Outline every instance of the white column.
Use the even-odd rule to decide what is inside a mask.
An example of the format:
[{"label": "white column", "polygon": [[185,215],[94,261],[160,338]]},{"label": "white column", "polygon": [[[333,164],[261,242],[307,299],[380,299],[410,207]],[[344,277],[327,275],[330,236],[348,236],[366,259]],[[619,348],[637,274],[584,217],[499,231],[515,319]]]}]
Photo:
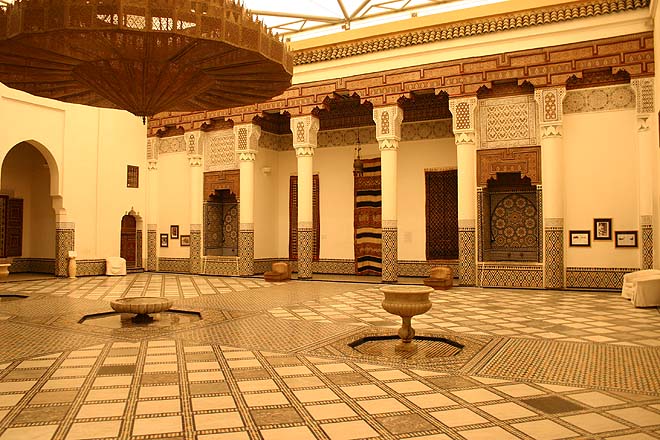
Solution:
[{"label": "white column", "polygon": [[376,124],[376,136],[381,154],[381,195],[382,241],[382,282],[395,283],[398,278],[398,240],[397,207],[398,149],[401,138],[401,125],[403,118],[403,111],[399,106],[378,107],[373,110],[373,117]]},{"label": "white column", "polygon": [[254,170],[259,138],[261,134],[261,127],[250,123],[233,126],[236,144],[236,151],[239,157],[240,181],[240,195],[239,218],[240,225],[239,236],[239,275],[246,276],[254,274],[254,213],[255,175]]},{"label": "white column", "polygon": [[637,108],[636,131],[638,141],[639,157],[639,210],[641,235],[638,239],[640,251],[642,269],[649,269],[654,267],[653,224],[653,208],[656,161],[657,137],[652,120],[655,114],[654,107],[654,78],[636,78],[630,82],[636,93]]},{"label": "white column", "polygon": [[550,289],[563,289],[565,285],[564,246],[564,186],[563,119],[563,107],[562,103],[566,92],[564,87],[538,89],[534,92],[541,135],[542,195],[543,221],[543,239],[544,287]]},{"label": "white column", "polygon": [[147,144],[147,213],[146,217],[147,221],[147,260],[146,271],[158,271],[158,212],[159,207],[158,198],[158,154],[159,140],[156,138],[149,138]]},{"label": "white column", "polygon": [[297,159],[298,183],[297,195],[298,199],[298,279],[308,279],[312,277],[313,242],[313,157],[314,151],[317,146],[317,135],[319,128],[319,119],[311,115],[291,118],[290,124],[293,135],[293,146],[295,150]]},{"label": "white column", "polygon": [[476,172],[476,152],[477,146],[475,116],[477,97],[451,99],[449,104],[453,117],[453,129],[457,151],[458,187],[458,215],[459,237],[459,267],[458,272],[460,285],[475,285],[477,278],[476,263],[477,259],[476,234],[476,196],[477,185]]},{"label": "white column", "polygon": [[185,137],[188,144],[187,149],[190,168],[190,204],[189,211],[190,227],[189,231],[190,235],[190,245],[189,250],[190,260],[190,272],[196,274],[202,272],[201,257],[201,229],[203,214],[203,180],[202,131],[185,133]]}]

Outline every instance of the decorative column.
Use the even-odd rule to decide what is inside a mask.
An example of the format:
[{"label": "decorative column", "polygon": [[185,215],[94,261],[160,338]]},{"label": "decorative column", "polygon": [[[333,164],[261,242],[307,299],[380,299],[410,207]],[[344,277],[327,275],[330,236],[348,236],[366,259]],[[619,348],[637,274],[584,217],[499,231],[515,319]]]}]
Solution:
[{"label": "decorative column", "polygon": [[388,283],[396,283],[398,276],[398,241],[397,210],[397,167],[398,149],[401,138],[401,125],[403,118],[403,111],[399,106],[378,107],[373,110],[373,117],[376,124],[376,137],[381,155],[381,194],[382,200],[381,204],[382,234],[382,281]]},{"label": "decorative column", "polygon": [[458,215],[459,237],[459,261],[458,272],[460,285],[468,286],[475,285],[477,280],[476,253],[476,141],[475,111],[477,104],[477,97],[451,99],[449,104],[453,117],[453,129],[457,151],[458,185]]},{"label": "decorative column", "polygon": [[543,197],[542,204],[544,223],[543,237],[544,245],[544,287],[548,289],[563,289],[565,285],[564,246],[564,162],[562,128],[563,120],[563,101],[566,91],[564,87],[538,89],[534,92],[537,105],[541,138],[542,192]]},{"label": "decorative column", "polygon": [[75,222],[65,221],[65,215],[58,215],[56,222],[55,251],[55,276],[62,277],[68,277],[69,252],[75,250]]},{"label": "decorative column", "polygon": [[147,142],[147,183],[148,187],[147,196],[147,204],[148,208],[146,217],[147,219],[147,260],[146,271],[158,271],[158,166],[158,138],[149,138]]},{"label": "decorative column", "polygon": [[201,144],[202,133],[198,131],[194,132],[186,133],[188,158],[190,167],[190,205],[189,209],[190,217],[190,240],[189,257],[190,273],[195,274],[201,273],[202,269],[201,260],[201,232],[203,201],[203,181],[202,158],[202,149]]},{"label": "decorative column", "polygon": [[256,156],[261,129],[258,125],[249,124],[234,125],[235,148],[239,158],[240,176],[240,191],[239,220],[240,224],[238,253],[239,257],[239,275],[244,276],[254,275],[254,193],[255,189],[254,172]]},{"label": "decorative column", "polygon": [[311,115],[291,118],[290,124],[293,135],[293,146],[297,156],[298,191],[298,279],[308,279],[312,277],[313,242],[313,156],[317,143],[317,135],[319,128],[319,119]]},{"label": "decorative column", "polygon": [[639,207],[641,238],[641,269],[652,269],[654,264],[653,233],[653,227],[654,169],[656,163],[655,154],[657,136],[652,129],[651,119],[654,114],[654,77],[640,78],[632,80],[631,84],[636,93],[637,109],[636,127],[639,151]]}]

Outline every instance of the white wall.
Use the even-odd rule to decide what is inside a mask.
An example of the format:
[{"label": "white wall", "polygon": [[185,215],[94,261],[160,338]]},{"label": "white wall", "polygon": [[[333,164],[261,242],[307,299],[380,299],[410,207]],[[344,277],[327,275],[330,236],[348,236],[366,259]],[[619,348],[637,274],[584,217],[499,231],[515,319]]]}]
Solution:
[{"label": "white wall", "polygon": [[[23,141],[29,141],[37,147],[48,163],[51,176],[50,194],[61,198],[61,209],[56,212],[57,221],[74,222],[76,227],[75,248],[78,252],[78,259],[104,258],[110,255],[119,255],[120,224],[122,215],[132,207],[140,213],[145,210],[144,179],[138,189],[126,189],[126,164],[140,166],[141,172],[146,170],[145,160],[146,128],[138,118],[124,111],[102,109],[64,103],[32,96],[0,85],[0,116],[5,124],[5,129],[0,132],[0,160],[15,145]],[[46,206],[53,206],[50,200]]]},{"label": "white wall", "polygon": [[457,167],[456,147],[454,138],[444,138],[440,139],[401,142],[398,157],[398,186],[397,190],[398,242],[398,260],[426,260],[426,194],[425,169],[434,168],[449,169]]},{"label": "white wall", "polygon": [[20,143],[9,151],[2,165],[2,191],[13,197],[23,199],[23,228],[22,251],[21,257],[28,258],[53,258],[55,251],[55,216],[51,204],[49,189],[50,173],[44,158],[39,151],[28,143]]},{"label": "white wall", "polygon": [[[641,232],[639,228],[638,199],[638,173],[639,165],[635,126],[635,110],[569,114],[564,116],[565,204],[565,230],[591,230],[591,247],[570,247],[567,242],[565,265],[571,267],[640,267],[640,250],[636,248],[614,248],[614,230],[638,230],[638,244],[641,244]],[[612,218],[612,241],[593,241],[593,218]]]},{"label": "white wall", "polygon": [[[159,208],[158,241],[161,233],[170,234],[170,225],[179,225],[179,235],[189,235],[190,223],[190,167],[186,152],[177,152],[175,153],[160,154],[158,160],[158,180]],[[158,242],[158,251],[159,257],[189,258],[190,247],[180,247],[180,239],[169,239],[168,248],[160,247]]]},{"label": "white wall", "polygon": [[[278,152],[266,149],[260,149],[256,157],[254,174],[255,178],[254,219],[254,234],[255,242],[254,255],[256,259],[267,258],[278,258],[278,202],[280,198],[288,198],[288,192],[282,193],[277,191],[280,171],[278,165]],[[269,172],[264,172],[265,168],[269,169]]]}]

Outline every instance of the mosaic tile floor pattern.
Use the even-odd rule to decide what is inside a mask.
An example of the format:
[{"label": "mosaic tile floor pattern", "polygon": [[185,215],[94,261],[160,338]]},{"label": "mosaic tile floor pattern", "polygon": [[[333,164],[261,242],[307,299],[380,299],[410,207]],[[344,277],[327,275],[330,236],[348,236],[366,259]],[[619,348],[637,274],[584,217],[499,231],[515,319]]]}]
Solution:
[{"label": "mosaic tile floor pattern", "polygon": [[[275,286],[255,279],[231,279],[142,273],[121,278],[98,277],[67,280],[27,281],[0,286],[1,293],[22,292],[31,298],[0,303],[0,400],[0,440],[53,439],[197,439],[201,440],[276,439],[483,439],[599,439],[638,440],[660,438],[660,384],[658,380],[660,315],[657,309],[636,309],[616,295],[604,293],[456,289],[434,295],[434,309],[427,315],[413,319],[413,327],[425,333],[460,334],[490,342],[473,365],[437,368],[426,365],[422,368],[390,362],[319,354],[322,349],[371,328],[378,332],[399,326],[398,320],[379,310],[380,298],[375,285],[297,281]],[[176,297],[175,303],[210,314],[211,318],[198,326],[132,340],[117,334],[88,334],[75,323],[77,315],[108,308],[108,298],[148,294]],[[589,370],[590,359],[610,366],[611,371]],[[550,364],[561,374],[551,377],[540,373]],[[231,305],[231,314],[221,308]]]}]

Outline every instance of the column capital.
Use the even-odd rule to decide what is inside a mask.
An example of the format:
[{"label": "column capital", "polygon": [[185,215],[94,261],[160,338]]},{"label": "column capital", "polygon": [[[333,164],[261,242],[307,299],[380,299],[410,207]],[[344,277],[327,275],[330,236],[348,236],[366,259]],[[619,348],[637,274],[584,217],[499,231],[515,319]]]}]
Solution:
[{"label": "column capital", "polygon": [[157,171],[158,169],[158,162],[157,160],[149,159],[147,162],[147,169],[150,171]]},{"label": "column capital", "polygon": [[631,80],[631,85],[636,95],[636,105],[638,116],[645,115],[648,117],[655,112],[654,107],[654,77],[644,77],[642,78],[636,78]]},{"label": "column capital", "polygon": [[640,132],[645,132],[650,130],[649,119],[651,115],[649,114],[638,114],[636,119],[636,123],[637,131]]},{"label": "column capital", "polygon": [[[403,118],[403,109],[396,105],[393,106],[377,107],[373,109],[373,119],[376,124],[376,138],[379,142],[379,146],[384,142],[388,142],[389,147],[382,148],[381,149],[394,149],[398,148],[398,143],[401,139],[401,126]],[[392,144],[397,147],[392,148]]]},{"label": "column capital", "polygon": [[201,167],[202,163],[202,156],[198,154],[194,154],[196,155],[188,155],[189,165],[192,167]]},{"label": "column capital", "polygon": [[148,137],[147,139],[146,152],[148,161],[157,161],[158,159],[159,138],[155,137]]},{"label": "column capital", "polygon": [[541,132],[541,139],[557,138],[561,138],[563,134],[563,127],[561,123],[554,124],[545,124],[540,126]]},{"label": "column capital", "polygon": [[312,115],[308,115],[304,116],[294,117],[290,119],[290,125],[293,136],[293,146],[296,152],[296,157],[304,157],[313,156],[314,150],[317,146],[317,137],[320,125],[318,118]]},{"label": "column capital", "polygon": [[186,143],[186,150],[189,157],[194,156],[202,156],[202,145],[201,141],[202,133],[201,131],[192,131],[184,134],[184,139]]},{"label": "column capital", "polygon": [[557,131],[561,132],[561,126],[563,123],[563,100],[566,94],[566,90],[565,87],[550,87],[546,88],[535,89],[534,98],[536,102],[538,111],[537,111],[539,123],[541,127],[547,126],[560,127]]},{"label": "column capital", "polygon": [[453,116],[452,120],[453,124],[453,132],[455,136],[455,142],[457,146],[464,145],[472,145],[476,143],[476,131],[475,114],[478,100],[475,95],[471,97],[453,98],[449,100],[449,107]]},{"label": "column capital", "polygon": [[250,151],[239,151],[238,156],[239,154],[239,160],[242,162],[254,162],[256,159],[256,152]]},{"label": "column capital", "polygon": [[256,154],[258,150],[258,145],[261,134],[261,127],[252,123],[248,123],[244,124],[236,124],[233,128],[235,143],[235,151],[240,155],[243,153],[247,153]]}]

